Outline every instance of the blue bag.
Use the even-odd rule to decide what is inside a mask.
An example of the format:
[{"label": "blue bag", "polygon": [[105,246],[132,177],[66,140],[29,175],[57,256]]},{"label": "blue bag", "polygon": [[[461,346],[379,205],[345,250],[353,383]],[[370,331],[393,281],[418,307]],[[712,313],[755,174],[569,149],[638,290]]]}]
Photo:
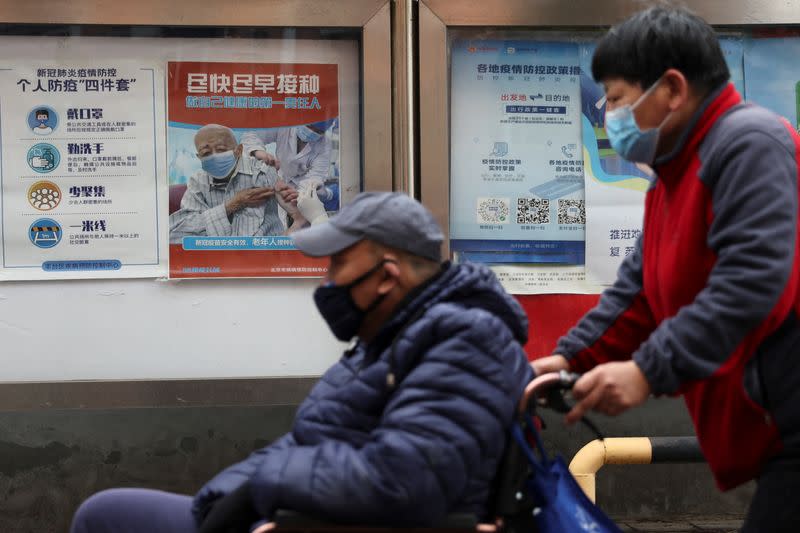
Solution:
[{"label": "blue bag", "polygon": [[[530,464],[531,474],[525,482],[528,495],[534,503],[533,516],[540,533],[580,533],[584,532],[601,533],[621,533],[620,529],[587,497],[577,483],[560,455],[550,458],[546,454],[540,435],[528,414],[523,422],[513,425],[513,436]],[[536,444],[540,458],[535,455],[528,442],[527,436],[531,436]]]}]

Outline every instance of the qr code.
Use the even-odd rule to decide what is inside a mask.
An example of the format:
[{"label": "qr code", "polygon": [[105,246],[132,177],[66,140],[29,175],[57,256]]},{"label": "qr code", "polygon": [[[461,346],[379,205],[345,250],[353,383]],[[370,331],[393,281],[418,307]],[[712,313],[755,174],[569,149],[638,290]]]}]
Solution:
[{"label": "qr code", "polygon": [[510,200],[506,198],[478,198],[477,205],[477,222],[480,224],[491,224],[508,223],[510,212]]},{"label": "qr code", "polygon": [[550,222],[550,199],[526,198],[517,198],[517,224],[546,224]]},{"label": "qr code", "polygon": [[585,224],[586,220],[585,209],[585,200],[579,200],[559,199],[558,204],[558,224]]}]

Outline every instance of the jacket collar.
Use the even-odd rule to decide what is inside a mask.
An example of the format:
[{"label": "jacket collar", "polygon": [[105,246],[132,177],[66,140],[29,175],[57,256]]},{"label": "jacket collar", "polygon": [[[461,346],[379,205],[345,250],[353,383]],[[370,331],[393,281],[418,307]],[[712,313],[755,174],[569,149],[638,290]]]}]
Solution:
[{"label": "jacket collar", "polygon": [[679,179],[694,156],[708,132],[718,119],[730,109],[742,102],[742,98],[733,84],[729,82],[716,89],[706,98],[692,117],[673,150],[669,153],[657,158],[653,165],[659,179],[665,180]]},{"label": "jacket collar", "polygon": [[443,263],[440,271],[411,291],[397,306],[393,312],[393,316],[381,327],[373,340],[365,345],[368,354],[376,355],[389,345],[400,330],[411,322],[422,312],[439,299],[442,282],[453,277],[457,269],[448,261]]}]

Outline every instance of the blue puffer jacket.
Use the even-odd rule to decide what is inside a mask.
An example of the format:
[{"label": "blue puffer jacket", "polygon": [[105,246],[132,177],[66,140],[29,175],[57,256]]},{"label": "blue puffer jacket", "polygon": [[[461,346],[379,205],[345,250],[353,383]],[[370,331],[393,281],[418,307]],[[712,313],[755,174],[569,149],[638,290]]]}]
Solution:
[{"label": "blue puffer jacket", "polygon": [[[468,512],[483,516],[518,398],[533,375],[521,346],[527,340],[527,320],[519,304],[505,293],[489,269],[475,264],[446,265],[440,275],[413,295],[371,343],[358,345],[327,371],[298,410],[291,432],[269,446],[252,454],[248,459],[225,470],[205,486],[195,498],[195,515],[202,515],[212,501],[250,480],[254,505],[267,518],[277,508],[286,508],[337,521],[383,524],[426,524],[453,512]],[[395,387],[388,385],[388,374],[395,374]]]}]

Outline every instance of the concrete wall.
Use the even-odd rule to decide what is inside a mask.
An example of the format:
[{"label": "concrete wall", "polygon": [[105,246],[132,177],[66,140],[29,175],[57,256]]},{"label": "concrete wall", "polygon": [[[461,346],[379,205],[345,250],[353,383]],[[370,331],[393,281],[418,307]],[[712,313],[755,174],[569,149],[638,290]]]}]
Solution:
[{"label": "concrete wall", "polygon": [[[296,406],[269,407],[207,407],[99,410],[47,410],[0,413],[0,529],[3,533],[66,532],[73,512],[82,500],[97,491],[114,486],[141,486],[191,494],[216,472],[268,443],[289,428]],[[718,494],[706,465],[605,466],[598,475],[597,491],[599,503],[611,516],[665,520],[671,517],[691,515],[738,517],[743,514],[753,487],[746,487],[725,495]],[[680,400],[655,400],[639,411],[614,419],[595,416],[596,421],[607,436],[691,435],[690,424]],[[544,441],[550,450],[559,450],[568,459],[593,436],[583,427],[564,429],[557,415],[548,415]]]}]

